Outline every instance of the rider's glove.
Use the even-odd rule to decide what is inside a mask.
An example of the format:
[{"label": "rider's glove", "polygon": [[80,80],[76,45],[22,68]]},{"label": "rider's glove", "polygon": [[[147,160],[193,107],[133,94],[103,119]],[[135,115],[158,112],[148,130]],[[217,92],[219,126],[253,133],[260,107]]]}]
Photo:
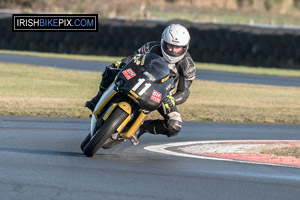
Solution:
[{"label": "rider's glove", "polygon": [[125,64],[124,62],[120,61],[119,61],[114,64],[115,66],[115,68],[120,69],[122,69]]},{"label": "rider's glove", "polygon": [[163,102],[166,109],[169,109],[167,110],[171,109],[171,107],[175,106],[175,100],[173,96],[167,96],[164,100]]}]

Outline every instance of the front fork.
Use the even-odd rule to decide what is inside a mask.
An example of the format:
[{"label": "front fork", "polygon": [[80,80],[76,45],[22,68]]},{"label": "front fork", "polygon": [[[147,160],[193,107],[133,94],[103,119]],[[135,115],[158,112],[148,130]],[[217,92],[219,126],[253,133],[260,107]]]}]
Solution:
[{"label": "front fork", "polygon": [[142,124],[147,116],[149,115],[147,114],[145,114],[142,110],[139,115],[135,121],[131,126],[128,131],[120,134],[121,137],[127,139],[133,136],[133,135],[138,129]]},{"label": "front fork", "polygon": [[[132,116],[133,111],[132,107],[129,103],[125,102],[118,102],[120,103],[115,103],[108,108],[106,112],[102,118],[103,121],[106,121],[111,114],[115,109],[117,107],[121,108],[122,110],[128,114],[127,118],[124,120],[122,124],[118,127],[117,132],[122,134],[120,134],[120,136],[125,139],[131,138],[141,125],[144,121],[148,114],[145,114],[143,110],[142,109],[138,116],[130,127],[128,131],[124,132],[122,132],[128,123],[132,119],[133,115]],[[102,99],[102,96],[98,103],[92,116],[91,131],[91,137],[92,137],[95,130],[96,124],[98,120],[98,116],[101,111],[105,105],[109,102],[116,93],[116,91],[112,89],[111,90],[107,89],[108,93],[105,93],[102,95],[106,97]]]},{"label": "front fork", "polygon": [[138,129],[141,126],[148,114],[145,114],[143,110],[142,109],[138,116],[130,127],[128,131],[124,132],[121,132],[132,118],[132,112],[133,110],[130,104],[126,102],[118,102],[120,103],[116,103],[111,106],[103,117],[104,118],[102,118],[105,122],[109,116],[117,106],[126,112],[128,115],[127,117],[119,127],[118,126],[117,132],[121,133],[120,136],[124,139],[126,139],[131,138]]}]

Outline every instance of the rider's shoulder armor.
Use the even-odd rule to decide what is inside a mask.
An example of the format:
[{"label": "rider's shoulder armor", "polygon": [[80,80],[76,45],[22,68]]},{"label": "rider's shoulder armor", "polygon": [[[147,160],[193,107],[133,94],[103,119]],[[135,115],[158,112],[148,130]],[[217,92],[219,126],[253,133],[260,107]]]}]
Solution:
[{"label": "rider's shoulder armor", "polygon": [[156,41],[152,41],[150,42],[149,42],[145,44],[140,48],[137,51],[137,53],[141,54],[146,53],[154,53],[159,55],[162,56],[161,50],[161,46],[160,42]]},{"label": "rider's shoulder armor", "polygon": [[181,73],[185,78],[187,80],[194,80],[195,78],[196,70],[194,62],[189,53],[186,53],[186,54],[182,60],[175,64],[179,67],[177,67]]}]

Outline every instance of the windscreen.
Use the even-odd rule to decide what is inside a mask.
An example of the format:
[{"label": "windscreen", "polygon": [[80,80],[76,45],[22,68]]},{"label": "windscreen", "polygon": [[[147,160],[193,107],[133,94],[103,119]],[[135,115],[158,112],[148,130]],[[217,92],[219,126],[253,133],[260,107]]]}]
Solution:
[{"label": "windscreen", "polygon": [[149,53],[150,54],[147,54],[143,55],[147,57],[145,57],[144,66],[145,70],[144,74],[152,77],[156,80],[159,80],[164,78],[169,75],[169,69],[167,63],[159,56],[158,55]]}]

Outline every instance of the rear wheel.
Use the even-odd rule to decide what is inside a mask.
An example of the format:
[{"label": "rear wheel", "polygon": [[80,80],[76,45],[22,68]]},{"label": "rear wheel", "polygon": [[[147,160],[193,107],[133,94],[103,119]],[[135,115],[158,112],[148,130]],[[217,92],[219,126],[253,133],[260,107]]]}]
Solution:
[{"label": "rear wheel", "polygon": [[99,129],[85,146],[82,148],[83,152],[86,156],[91,157],[101,148],[110,136],[114,133],[115,133],[118,128],[126,118],[128,114],[120,108],[116,107],[114,111],[112,113]]}]

